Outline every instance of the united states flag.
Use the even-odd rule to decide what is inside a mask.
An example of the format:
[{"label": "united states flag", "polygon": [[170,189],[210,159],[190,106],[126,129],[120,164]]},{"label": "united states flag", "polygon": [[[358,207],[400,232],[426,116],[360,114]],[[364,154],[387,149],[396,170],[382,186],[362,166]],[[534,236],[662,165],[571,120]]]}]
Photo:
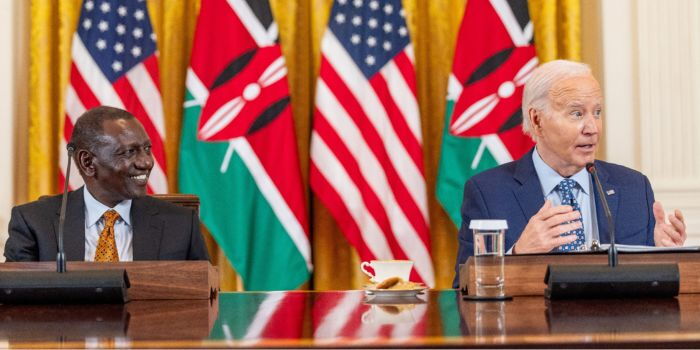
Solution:
[{"label": "united states flag", "polygon": [[430,286],[434,286],[434,275],[430,253],[429,226],[425,179],[423,173],[421,126],[417,102],[413,50],[400,0],[336,0],[333,5],[328,27],[321,44],[322,57],[319,78],[317,84],[311,151],[310,183],[316,194],[329,210],[350,242],[356,248],[362,260],[379,259],[409,259],[415,262],[412,280],[422,281]]},{"label": "united states flag", "polygon": [[428,304],[420,298],[416,298],[409,304],[397,304],[383,303],[379,300],[367,299],[362,292],[327,292],[318,294],[314,297],[311,313],[314,342],[321,345],[330,345],[340,342],[344,345],[350,345],[352,341],[365,346],[391,338],[392,346],[398,346],[405,342],[408,346],[413,338],[425,337],[428,330]]},{"label": "united states flag", "polygon": [[[166,162],[164,149],[165,129],[162,104],[159,86],[159,80],[156,39],[150,22],[145,0],[85,0],[82,5],[80,18],[72,42],[72,62],[69,83],[66,93],[66,110],[64,131],[61,142],[60,169],[66,169],[65,146],[70,139],[74,125],[78,117],[88,109],[102,105],[106,105],[124,109],[132,113],[144,126],[152,142],[152,151],[155,161],[149,180],[148,189],[150,193],[167,193]],[[74,190],[83,184],[75,166],[68,185]],[[62,187],[66,175],[61,173],[60,182]]]}]

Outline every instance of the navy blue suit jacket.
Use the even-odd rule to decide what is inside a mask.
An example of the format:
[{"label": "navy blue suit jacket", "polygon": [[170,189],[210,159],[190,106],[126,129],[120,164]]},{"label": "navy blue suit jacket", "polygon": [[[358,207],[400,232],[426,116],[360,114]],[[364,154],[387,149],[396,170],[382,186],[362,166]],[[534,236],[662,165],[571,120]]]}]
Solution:
[{"label": "navy blue suit jacket", "polygon": [[[465,263],[468,257],[473,255],[473,234],[468,228],[471,219],[505,219],[508,223],[508,229],[505,236],[505,250],[510,249],[518,239],[531,217],[537,213],[544,204],[544,198],[541,185],[533,164],[531,151],[518,160],[485,171],[470,178],[465,185],[461,214],[462,222],[458,236],[459,245],[456,266],[456,275],[453,285],[457,289],[459,264]],[[606,194],[615,225],[616,243],[634,245],[654,245],[654,232],[655,220],[652,208],[654,201],[654,195],[647,177],[637,171],[618,165],[596,160],[595,163],[603,190]],[[609,243],[609,232],[602,205],[597,192],[594,187],[595,200],[598,228],[601,243]]]}]

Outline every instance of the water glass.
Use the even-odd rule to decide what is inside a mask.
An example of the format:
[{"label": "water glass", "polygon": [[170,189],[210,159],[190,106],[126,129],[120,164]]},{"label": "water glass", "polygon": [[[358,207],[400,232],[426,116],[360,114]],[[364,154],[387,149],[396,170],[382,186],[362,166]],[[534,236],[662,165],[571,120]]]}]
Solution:
[{"label": "water glass", "polygon": [[476,297],[481,298],[500,298],[504,297],[504,252],[505,254],[504,243],[505,232],[508,223],[504,220],[472,220],[469,227],[473,231],[474,253],[475,265],[473,271],[474,275],[473,277],[476,282]]}]

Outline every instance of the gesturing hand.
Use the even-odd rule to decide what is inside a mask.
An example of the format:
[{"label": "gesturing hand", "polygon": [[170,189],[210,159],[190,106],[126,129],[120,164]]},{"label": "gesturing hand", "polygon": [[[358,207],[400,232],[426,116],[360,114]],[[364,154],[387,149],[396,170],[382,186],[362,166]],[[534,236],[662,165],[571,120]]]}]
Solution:
[{"label": "gesturing hand", "polygon": [[514,246],[513,253],[521,254],[528,253],[544,253],[562,245],[570,243],[576,240],[576,235],[572,235],[562,236],[562,234],[582,227],[582,222],[579,220],[567,224],[563,224],[578,219],[581,215],[579,211],[574,211],[572,207],[567,205],[562,206],[552,207],[551,201],[547,200],[541,208],[529,221],[520,237]]},{"label": "gesturing hand", "polygon": [[665,218],[666,216],[662,204],[656,200],[653,205],[653,210],[656,223],[654,229],[654,240],[656,246],[665,246],[667,247],[682,246],[687,238],[686,233],[686,226],[684,222],[684,218],[680,210],[675,210],[673,214],[668,214],[668,222]]}]

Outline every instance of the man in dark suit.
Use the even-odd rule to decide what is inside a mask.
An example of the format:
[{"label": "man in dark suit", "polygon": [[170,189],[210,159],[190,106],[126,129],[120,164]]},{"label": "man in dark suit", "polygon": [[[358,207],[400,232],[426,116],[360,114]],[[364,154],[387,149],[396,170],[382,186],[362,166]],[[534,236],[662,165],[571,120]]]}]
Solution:
[{"label": "man in dark suit", "polygon": [[[68,194],[64,239],[67,260],[104,261],[159,260],[207,260],[208,256],[199,228],[199,221],[195,212],[151,197],[146,196],[148,179],[154,163],[151,153],[151,142],[143,127],[134,116],[123,110],[105,106],[92,109],[84,113],[75,124],[71,140],[75,147],[75,162],[86,185]],[[55,260],[57,252],[57,237],[61,195],[45,198],[13,208],[9,225],[9,235],[4,254],[8,261],[38,261]]]},{"label": "man in dark suit", "polygon": [[[520,159],[483,172],[471,178],[465,185],[456,269],[473,254],[473,236],[468,224],[473,219],[506,219],[508,224],[505,239],[505,249],[511,254],[516,254],[576,251],[586,250],[596,243],[609,243],[609,233],[601,202],[592,179],[585,169],[587,163],[594,162],[615,223],[616,243],[635,245],[680,246],[686,239],[685,225],[682,213],[677,210],[666,218],[662,205],[655,201],[649,181],[643,174],[622,166],[595,160],[595,155],[602,127],[603,98],[599,84],[592,75],[589,67],[580,63],[560,60],[543,64],[534,71],[525,86],[522,105],[523,117],[523,130],[536,142],[536,147]],[[458,275],[452,285],[457,288]]]}]

